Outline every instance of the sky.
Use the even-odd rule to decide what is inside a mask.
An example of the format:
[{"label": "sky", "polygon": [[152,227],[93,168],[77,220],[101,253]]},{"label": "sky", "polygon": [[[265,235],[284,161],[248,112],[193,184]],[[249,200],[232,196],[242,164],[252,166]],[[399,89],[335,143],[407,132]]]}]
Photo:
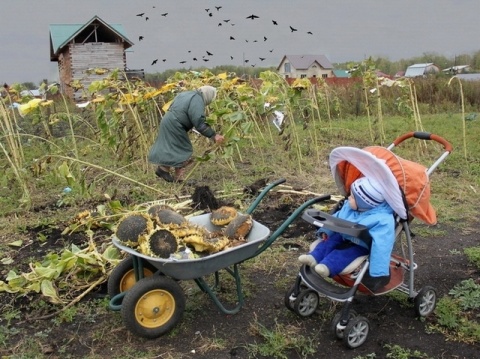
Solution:
[{"label": "sky", "polygon": [[131,69],[143,69],[147,73],[163,72],[168,69],[185,69],[223,65],[270,67],[279,65],[284,55],[325,55],[332,63],[359,62],[369,57],[383,57],[395,61],[433,53],[453,59],[458,54],[472,54],[480,49],[478,23],[480,0],[215,0],[11,0],[0,0],[0,83],[13,83],[32,82],[37,84],[44,79],[58,81],[57,63],[50,61],[49,25],[54,24],[85,24],[96,15],[109,24],[122,24],[127,37],[135,45],[127,52],[127,66]]}]

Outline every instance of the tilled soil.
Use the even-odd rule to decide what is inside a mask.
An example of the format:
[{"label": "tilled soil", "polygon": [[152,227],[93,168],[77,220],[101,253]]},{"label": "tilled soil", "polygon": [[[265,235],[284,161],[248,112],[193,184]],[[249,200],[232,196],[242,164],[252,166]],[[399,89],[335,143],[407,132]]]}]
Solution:
[{"label": "tilled soil", "polygon": [[[263,355],[254,349],[266,341],[258,334],[259,327],[267,328],[271,333],[278,329],[286,337],[302,337],[311,339],[315,353],[302,353],[294,349],[279,351],[286,358],[348,358],[365,357],[386,358],[389,351],[388,346],[396,345],[412,352],[418,351],[430,358],[442,358],[469,359],[479,357],[479,345],[450,341],[442,334],[430,332],[427,325],[435,322],[435,315],[421,320],[415,317],[413,305],[406,305],[389,295],[375,296],[357,295],[353,307],[356,312],[367,318],[370,324],[370,331],[366,343],[354,350],[349,349],[332,334],[331,321],[332,315],[340,310],[341,305],[322,298],[319,308],[311,317],[301,318],[285,306],[285,294],[296,279],[299,267],[297,260],[298,254],[308,250],[308,244],[313,238],[313,227],[298,217],[272,245],[271,249],[239,265],[246,302],[237,314],[224,314],[206,294],[201,292],[193,281],[180,282],[186,296],[186,309],[180,321],[172,331],[156,339],[139,338],[126,329],[119,312],[101,308],[96,315],[78,312],[73,321],[51,326],[47,320],[39,320],[31,322],[25,320],[29,315],[30,298],[22,298],[12,301],[12,296],[4,294],[0,304],[7,305],[15,304],[21,311],[21,315],[10,323],[18,329],[18,336],[12,336],[0,349],[1,354],[7,356],[13,354],[21,358],[22,349],[16,346],[16,341],[27,336],[40,343],[45,357],[54,358],[112,357],[151,358],[198,358],[219,359],[256,357],[261,358],[273,358],[281,356]],[[462,235],[449,228],[442,228],[446,235],[439,237],[414,237],[415,258],[418,268],[415,272],[415,286],[417,290],[426,286],[434,286],[439,299],[463,279],[479,277],[479,271],[468,264],[462,249],[479,245],[476,234]],[[282,225],[287,217],[297,208],[299,201],[283,205],[273,196],[268,196],[254,213],[254,219],[274,231]],[[35,254],[40,261],[44,254],[54,247],[64,247],[66,240],[58,230],[58,238],[49,237],[49,245],[18,252],[17,261],[26,260]],[[253,271],[249,261],[268,261],[276,253],[274,249],[284,249],[283,265]],[[234,287],[228,282],[218,288],[218,296],[231,307],[236,298]],[[83,301],[105,298],[107,289],[105,283]],[[82,238],[77,235],[67,240],[81,242]]]}]

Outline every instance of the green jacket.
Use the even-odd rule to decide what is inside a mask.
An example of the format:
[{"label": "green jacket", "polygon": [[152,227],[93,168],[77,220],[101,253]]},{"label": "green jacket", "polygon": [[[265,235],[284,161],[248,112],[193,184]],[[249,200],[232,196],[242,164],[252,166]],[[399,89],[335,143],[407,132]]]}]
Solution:
[{"label": "green jacket", "polygon": [[211,138],[215,135],[214,131],[205,121],[205,106],[201,93],[195,90],[181,93],[176,96],[169,109],[161,121],[158,135],[153,145],[150,150],[148,157],[149,162],[165,166],[174,167],[182,167],[183,163],[189,159],[193,153],[193,148],[188,133],[193,128],[206,137]]}]

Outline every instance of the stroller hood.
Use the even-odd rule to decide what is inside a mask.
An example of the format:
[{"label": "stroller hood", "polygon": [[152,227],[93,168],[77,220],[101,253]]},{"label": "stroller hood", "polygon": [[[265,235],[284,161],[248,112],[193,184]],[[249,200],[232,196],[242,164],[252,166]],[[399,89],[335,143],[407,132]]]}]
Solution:
[{"label": "stroller hood", "polygon": [[329,160],[332,175],[341,194],[346,197],[349,193],[351,184],[357,179],[363,176],[371,177],[379,183],[386,201],[395,212],[403,219],[407,219],[407,213],[400,188],[396,178],[387,164],[385,160],[377,157],[371,153],[361,149],[352,147],[338,147],[331,152]]}]

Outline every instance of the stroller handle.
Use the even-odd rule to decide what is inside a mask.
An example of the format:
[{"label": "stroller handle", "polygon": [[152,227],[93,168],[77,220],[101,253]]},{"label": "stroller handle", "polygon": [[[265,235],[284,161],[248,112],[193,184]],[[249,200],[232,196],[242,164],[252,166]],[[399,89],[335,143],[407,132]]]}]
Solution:
[{"label": "stroller handle", "polygon": [[432,140],[437,142],[443,145],[445,151],[450,153],[453,149],[452,145],[445,139],[442,137],[438,135],[433,134],[426,132],[410,132],[400,136],[393,141],[393,146],[398,146],[399,144],[407,139],[414,137],[415,138],[425,140]]}]

